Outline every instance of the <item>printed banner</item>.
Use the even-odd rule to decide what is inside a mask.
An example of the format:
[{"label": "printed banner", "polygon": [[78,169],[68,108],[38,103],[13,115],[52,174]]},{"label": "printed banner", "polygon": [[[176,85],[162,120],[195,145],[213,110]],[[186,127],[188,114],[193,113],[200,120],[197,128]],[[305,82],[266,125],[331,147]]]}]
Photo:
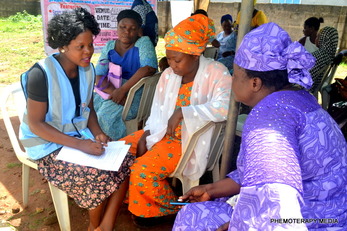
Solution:
[{"label": "printed banner", "polygon": [[[94,15],[96,19],[100,26],[101,31],[94,41],[95,51],[96,53],[101,52],[102,47],[106,44],[107,41],[117,38],[117,21],[116,19],[119,12],[125,9],[130,9],[134,0],[101,0],[97,1],[93,0],[41,0],[41,9],[43,20],[44,41],[46,42],[47,32],[47,25],[50,19],[56,14],[60,14],[64,11],[72,10],[77,7],[81,7],[85,8]],[[45,51],[48,56],[53,53],[57,51],[49,47],[47,43],[45,42]],[[146,0],[152,7],[155,12],[157,11],[157,0]]]}]

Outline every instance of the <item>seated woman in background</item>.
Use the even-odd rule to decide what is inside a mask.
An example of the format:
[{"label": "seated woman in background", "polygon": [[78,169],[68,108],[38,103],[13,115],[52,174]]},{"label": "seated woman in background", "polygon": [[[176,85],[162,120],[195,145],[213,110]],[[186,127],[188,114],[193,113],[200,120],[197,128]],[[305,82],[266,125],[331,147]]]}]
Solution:
[{"label": "seated woman in background", "polygon": [[152,42],[155,48],[158,42],[158,18],[155,12],[151,6],[147,1],[148,0],[134,0],[132,4],[131,9],[135,11],[141,15],[142,21],[143,36],[148,36]]},{"label": "seated woman in background", "polygon": [[[197,202],[184,206],[177,215],[173,230],[282,230],[325,230],[331,228],[335,230],[346,230],[347,226],[347,174],[347,144],[338,126],[312,95],[306,89],[311,86],[312,80],[308,70],[314,65],[315,59],[299,42],[292,43],[288,33],[274,23],[267,23],[253,30],[246,35],[235,55],[232,88],[235,100],[253,107],[244,124],[241,145],[237,161],[237,170],[228,174],[226,178],[215,183],[194,187],[181,197],[182,201]],[[318,222],[323,218],[330,218],[333,222]],[[286,223],[283,219],[292,219],[298,222]],[[297,86],[301,85],[305,90]]]},{"label": "seated woman in background", "polygon": [[217,61],[218,61],[224,64],[229,70],[232,74],[233,65],[233,61],[235,53],[236,47],[236,42],[237,36],[235,32],[233,32],[233,20],[231,15],[230,14],[226,14],[221,17],[221,23],[223,30],[223,31],[218,34],[216,39],[212,41],[212,45],[217,48],[219,48],[218,52]]},{"label": "seated woman in background", "polygon": [[315,17],[309,17],[304,23],[304,29],[303,31],[304,37],[299,40],[299,44],[300,42],[305,48],[305,49],[311,53],[312,53],[317,50],[318,50],[318,48],[315,43],[316,43],[317,34],[319,30],[321,22],[322,23],[324,23],[324,19],[320,17],[319,19]]},{"label": "seated woman in background", "polygon": [[[251,30],[258,27],[259,26],[263,24],[268,23],[268,19],[264,12],[260,10],[254,9],[253,11],[251,23]],[[237,31],[240,21],[241,14],[239,11],[237,17],[235,24],[235,28]],[[254,0],[254,7],[256,4],[256,0]]]},{"label": "seated woman in background", "polygon": [[[80,150],[91,155],[101,155],[109,138],[103,132],[99,126],[93,106],[93,91],[95,79],[95,71],[90,61],[94,51],[93,38],[99,34],[100,29],[93,15],[83,8],[77,8],[53,17],[48,24],[47,40],[50,47],[54,49],[58,48],[60,53],[54,54],[38,62],[27,72],[22,75],[21,80],[23,88],[27,101],[27,110],[20,128],[20,139],[30,158],[37,160],[39,172],[54,186],[62,190],[82,208],[88,209],[89,215],[89,225],[88,230],[109,231],[113,230],[116,218],[128,187],[129,166],[133,163],[134,157],[127,155],[119,171],[107,171],[62,161],[56,158],[62,147],[65,146]],[[96,137],[94,141],[80,135],[86,133],[91,137]]]},{"label": "seated woman in background", "polygon": [[319,49],[311,54],[316,58],[316,62],[314,66],[310,71],[313,80],[313,84],[310,90],[313,94],[317,90],[321,82],[326,69],[332,62],[334,58],[337,51],[338,39],[338,34],[337,30],[333,27],[323,27],[319,32],[316,39],[316,44]]},{"label": "seated woman in background", "polygon": [[[121,66],[122,76],[122,86],[116,89],[111,83],[102,91],[110,95],[108,99],[103,99],[99,94],[95,94],[94,103],[95,109],[98,117],[98,121],[103,131],[114,140],[118,140],[126,135],[126,129],[124,121],[122,119],[122,113],[127,95],[127,93],[132,86],[138,82],[141,78],[152,75],[156,72],[157,66],[157,60],[155,50],[153,45],[148,36],[142,36],[141,28],[142,20],[140,15],[136,12],[132,10],[123,10],[117,15],[118,26],[117,30],[118,34],[118,40],[109,41],[103,49],[96,68],[96,73],[97,77],[96,84],[100,81],[101,77],[108,74],[109,68],[109,62]],[[136,93],[127,118],[132,119],[136,117],[142,92],[140,89]],[[106,82],[101,85],[103,89]]]},{"label": "seated woman in background", "polygon": [[[196,14],[184,20],[166,33],[165,38],[166,57],[170,66],[162,74],[157,86],[152,105],[150,116],[144,129],[136,132],[122,139],[132,145],[129,151],[138,157],[131,169],[131,178],[129,188],[129,211],[136,216],[134,221],[137,225],[146,226],[157,224],[165,220],[164,216],[177,213],[179,207],[169,204],[173,201],[177,201],[177,197],[168,182],[166,178],[174,172],[189,139],[194,132],[210,121],[225,121],[228,111],[231,88],[231,77],[225,66],[211,59],[205,58],[202,54],[208,42],[215,34],[212,20],[201,14]],[[205,171],[212,130],[209,130],[204,136],[204,141],[200,140],[196,146],[195,153],[184,172],[185,176],[193,180],[199,179]]]}]

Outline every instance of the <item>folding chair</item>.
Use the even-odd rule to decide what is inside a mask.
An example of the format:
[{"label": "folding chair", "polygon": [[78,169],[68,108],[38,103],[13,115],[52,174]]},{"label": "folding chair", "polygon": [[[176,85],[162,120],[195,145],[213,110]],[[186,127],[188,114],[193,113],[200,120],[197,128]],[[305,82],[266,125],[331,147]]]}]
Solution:
[{"label": "folding chair", "polygon": [[[18,159],[22,164],[22,182],[23,204],[24,208],[28,205],[29,187],[29,174],[30,168],[38,169],[37,163],[29,158],[27,154],[21,147],[17,136],[10,118],[9,110],[15,109],[15,114],[21,122],[26,106],[26,101],[20,83],[16,83],[7,87],[2,94],[0,99],[1,109],[3,120],[9,137],[15,153]],[[67,194],[62,191],[49,183],[48,182],[58,220],[61,231],[70,231],[70,224],[68,202]]]},{"label": "folding chair", "polygon": [[178,178],[182,183],[182,189],[183,193],[187,192],[190,188],[199,185],[199,179],[193,181],[183,175],[183,172],[188,162],[201,135],[210,129],[214,127],[214,129],[211,140],[210,149],[208,154],[209,158],[205,171],[212,171],[213,181],[219,180],[219,160],[222,152],[224,139],[224,134],[226,122],[214,122],[210,121],[198,130],[191,136],[186,149],[179,162],[174,172],[169,177]]},{"label": "folding chair", "polygon": [[333,64],[328,64],[330,65],[326,65],[324,68],[323,67],[320,71],[318,75],[320,75],[320,73],[324,73],[322,77],[321,82],[319,84],[312,93],[317,99],[318,100],[320,100],[321,95],[320,95],[323,83],[324,83],[327,78],[327,77],[331,70],[331,68]]},{"label": "folding chair", "polygon": [[321,96],[321,104],[323,109],[327,110],[329,105],[330,97],[330,95],[328,91],[328,87],[330,86],[334,78],[334,76],[338,67],[342,60],[342,57],[338,55],[337,55],[329,66],[324,75],[321,83],[318,90]]},{"label": "folding chair", "polygon": [[[155,91],[156,86],[161,75],[161,71],[151,76],[145,77],[141,79],[129,90],[122,114],[122,118],[126,125],[127,135],[139,130],[139,123],[142,123],[141,128],[149,116],[152,103]],[[130,120],[126,120],[131,105],[135,94],[137,90],[141,88],[143,85],[143,90],[138,110],[136,118]]]}]

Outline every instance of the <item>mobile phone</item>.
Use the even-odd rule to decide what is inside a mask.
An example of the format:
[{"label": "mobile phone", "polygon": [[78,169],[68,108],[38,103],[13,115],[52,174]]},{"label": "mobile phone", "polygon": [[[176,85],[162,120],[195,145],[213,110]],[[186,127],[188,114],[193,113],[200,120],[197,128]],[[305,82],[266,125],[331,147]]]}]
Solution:
[{"label": "mobile phone", "polygon": [[189,202],[170,202],[171,205],[176,205],[183,206],[189,204]]}]

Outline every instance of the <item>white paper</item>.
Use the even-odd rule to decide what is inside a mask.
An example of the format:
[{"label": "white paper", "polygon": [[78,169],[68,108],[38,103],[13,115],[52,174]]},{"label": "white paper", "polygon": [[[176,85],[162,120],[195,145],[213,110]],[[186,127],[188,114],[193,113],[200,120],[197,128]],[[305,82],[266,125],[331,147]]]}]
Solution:
[{"label": "white paper", "polygon": [[113,141],[107,143],[108,147],[105,147],[105,152],[99,156],[88,154],[76,149],[64,146],[60,151],[56,158],[60,160],[77,164],[96,168],[106,170],[114,171],[118,171],[131,145],[126,145],[124,141]]}]

